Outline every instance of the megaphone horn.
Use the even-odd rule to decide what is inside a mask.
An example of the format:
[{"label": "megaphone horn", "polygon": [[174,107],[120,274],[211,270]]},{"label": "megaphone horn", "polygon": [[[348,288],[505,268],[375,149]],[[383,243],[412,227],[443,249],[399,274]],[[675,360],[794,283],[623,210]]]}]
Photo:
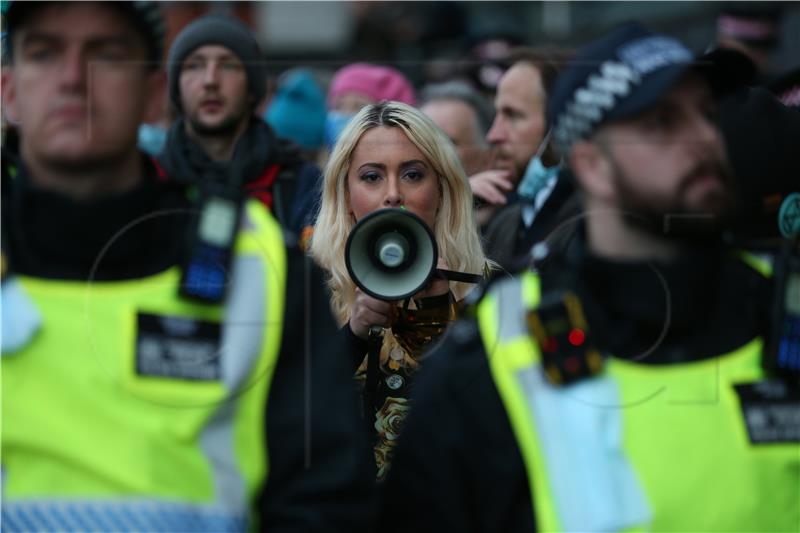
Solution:
[{"label": "megaphone horn", "polygon": [[401,300],[412,296],[423,289],[435,273],[438,260],[438,248],[433,234],[424,221],[416,215],[406,210],[390,208],[376,211],[362,218],[351,231],[346,244],[345,259],[348,272],[356,285],[368,295],[385,300]]}]

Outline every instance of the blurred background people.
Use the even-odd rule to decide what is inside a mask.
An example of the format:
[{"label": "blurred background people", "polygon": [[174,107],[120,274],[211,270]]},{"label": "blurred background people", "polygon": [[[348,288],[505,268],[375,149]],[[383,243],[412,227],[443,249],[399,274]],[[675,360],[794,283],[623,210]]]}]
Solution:
[{"label": "blurred background people", "polygon": [[718,47],[736,50],[744,54],[755,64],[757,72],[756,83],[765,83],[770,75],[774,74],[770,56],[777,47],[781,38],[781,8],[779,4],[770,2],[759,3],[749,2],[730,2],[724,4],[717,19],[716,30],[716,43]]},{"label": "blurred background people", "polygon": [[417,102],[414,88],[404,74],[392,67],[360,63],[354,63],[341,68],[334,74],[328,90],[327,99],[328,110],[325,133],[326,143],[331,150],[338,137],[353,116],[364,106],[388,100],[401,102],[414,107]]},{"label": "blurred background people", "polygon": [[[487,267],[472,212],[472,197],[468,183],[451,143],[429,118],[414,108],[400,102],[384,102],[363,107],[344,130],[335,147],[325,171],[321,207],[310,249],[312,257],[328,272],[332,308],[351,347],[353,368],[363,383],[366,424],[373,430],[377,479],[383,480],[390,467],[396,441],[409,407],[408,398],[424,352],[456,316],[457,305],[474,286],[436,278],[409,302],[411,311],[400,310],[399,302],[378,299],[357,288],[346,269],[345,246],[350,232],[359,220],[378,209],[401,208],[419,216],[434,234],[438,245],[440,267],[481,276]],[[384,328],[382,337],[369,336],[372,326]]]},{"label": "blurred background people", "polygon": [[311,161],[319,161],[319,152],[324,146],[324,133],[326,114],[325,95],[314,74],[309,69],[297,68],[285,72],[278,81],[277,89],[264,114],[264,120],[271,126],[278,136],[291,140],[302,149],[306,158]]},{"label": "blurred background people", "polygon": [[[149,2],[13,2],[6,14],[8,64],[3,71],[3,109],[18,127],[19,149],[4,144],[2,163],[2,524],[4,531],[270,531],[364,530],[372,480],[346,353],[329,311],[320,271],[296,248],[285,246],[282,230],[261,203],[241,197],[192,200],[193,184],[162,179],[153,163],[136,146],[139,123],[158,118],[166,79],[160,65],[164,33],[157,4]],[[209,254],[221,261],[230,253],[226,265],[203,263]]]},{"label": "blurred background people", "polygon": [[489,159],[489,147],[485,137],[493,120],[493,111],[490,105],[480,93],[463,82],[454,81],[425,86],[420,95],[420,110],[432,119],[453,142],[465,172],[469,176],[486,169]]},{"label": "blurred background people", "polygon": [[312,219],[317,183],[321,176],[315,165],[304,160],[299,150],[293,145],[275,135],[274,131],[254,112],[265,95],[265,62],[257,42],[249,29],[237,19],[219,15],[208,15],[194,21],[183,29],[171,45],[168,62],[169,98],[177,117],[172,126],[160,161],[170,178],[188,182],[208,182],[232,183],[260,199],[274,214],[284,228],[298,238]]},{"label": "blurred background people", "polygon": [[558,225],[560,211],[575,189],[570,178],[559,179],[559,157],[547,133],[549,129],[545,114],[548,94],[558,74],[570,56],[569,51],[551,48],[518,49],[510,57],[511,66],[501,80],[495,102],[496,117],[487,137],[494,149],[493,170],[469,178],[476,195],[491,200],[479,217],[492,216],[484,233],[487,244],[487,254],[507,270],[514,270],[515,258],[527,254],[533,244],[548,235]]}]

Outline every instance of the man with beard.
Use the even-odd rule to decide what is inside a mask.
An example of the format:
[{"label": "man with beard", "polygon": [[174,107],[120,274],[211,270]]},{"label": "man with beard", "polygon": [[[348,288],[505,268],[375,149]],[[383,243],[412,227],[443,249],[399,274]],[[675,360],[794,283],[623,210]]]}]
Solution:
[{"label": "man with beard", "polygon": [[248,28],[236,19],[219,15],[209,15],[193,21],[180,32],[170,49],[168,61],[169,97],[178,118],[172,126],[160,161],[171,179],[198,184],[201,188],[216,180],[243,187],[269,207],[283,227],[297,237],[309,225],[319,173],[315,166],[303,161],[300,150],[288,141],[278,138],[270,127],[255,114],[255,109],[265,96],[267,71],[258,43]]},{"label": "man with beard", "polygon": [[[359,531],[366,524],[371,461],[357,411],[348,360],[330,313],[321,272],[295,247],[285,246],[281,228],[258,200],[240,198],[241,224],[235,225],[222,197],[198,218],[189,185],[161,178],[151,160],[136,148],[138,125],[158,114],[165,79],[161,65],[164,25],[156,2],[12,2],[4,16],[3,112],[14,125],[19,139],[6,138],[2,155],[2,303],[2,384],[2,531],[255,531]],[[208,248],[226,238],[236,242],[223,272],[215,265],[203,271],[219,276],[184,284],[181,277],[199,262],[186,242],[197,236],[196,225]],[[196,301],[200,289],[224,289],[220,301]]]},{"label": "man with beard", "polygon": [[714,124],[715,100],[712,88],[720,78],[714,64],[695,64],[691,53],[680,42],[631,23],[586,46],[555,84],[548,110],[560,150],[568,157],[585,200],[586,214],[559,267],[494,283],[469,319],[454,324],[419,376],[415,410],[410,413],[388,482],[381,515],[386,531],[789,531],[800,523],[800,485],[797,375],[780,370],[768,345],[772,288],[767,265],[721,246],[718,234],[734,202],[724,144]]}]

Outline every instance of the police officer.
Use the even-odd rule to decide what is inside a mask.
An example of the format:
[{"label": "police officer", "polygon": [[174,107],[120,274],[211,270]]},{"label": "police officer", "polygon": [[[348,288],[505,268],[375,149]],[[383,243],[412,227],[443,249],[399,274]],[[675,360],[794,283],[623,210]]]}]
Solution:
[{"label": "police officer", "polygon": [[724,145],[714,123],[715,99],[711,89],[718,79],[713,65],[695,66],[691,52],[677,41],[632,23],[586,46],[557,81],[548,110],[562,153],[567,154],[583,194],[587,212],[559,267],[496,283],[477,306],[474,319],[456,323],[420,377],[416,409],[410,414],[388,482],[380,521],[392,531],[790,531],[800,525],[800,471],[797,376],[778,364],[767,346],[772,288],[767,265],[747,255],[734,254],[719,244],[719,230],[734,202]]},{"label": "police officer", "polygon": [[136,149],[137,126],[158,111],[164,78],[159,66],[164,28],[156,5],[146,2],[13,2],[6,16],[9,64],[3,75],[3,111],[19,132],[19,146],[4,146],[2,182],[3,319],[2,338],[2,522],[4,531],[242,531],[260,526],[275,531],[361,530],[366,492],[372,484],[346,356],[340,349],[320,275],[298,251],[285,247],[279,226],[261,203],[216,192],[196,204],[188,201],[186,187],[159,178],[153,164]]}]

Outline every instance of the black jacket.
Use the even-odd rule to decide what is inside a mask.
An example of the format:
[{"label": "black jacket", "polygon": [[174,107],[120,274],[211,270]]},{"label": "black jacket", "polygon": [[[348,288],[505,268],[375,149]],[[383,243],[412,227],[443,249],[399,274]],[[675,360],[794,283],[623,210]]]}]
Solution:
[{"label": "black jacket", "polygon": [[492,218],[484,234],[486,256],[497,262],[506,272],[515,273],[527,264],[530,251],[533,245],[549,237],[559,227],[560,223],[580,210],[578,205],[570,200],[575,197],[575,189],[570,173],[562,170],[552,191],[537,214],[531,226],[526,228],[523,222],[521,212],[525,202],[521,199],[503,209]]}]

